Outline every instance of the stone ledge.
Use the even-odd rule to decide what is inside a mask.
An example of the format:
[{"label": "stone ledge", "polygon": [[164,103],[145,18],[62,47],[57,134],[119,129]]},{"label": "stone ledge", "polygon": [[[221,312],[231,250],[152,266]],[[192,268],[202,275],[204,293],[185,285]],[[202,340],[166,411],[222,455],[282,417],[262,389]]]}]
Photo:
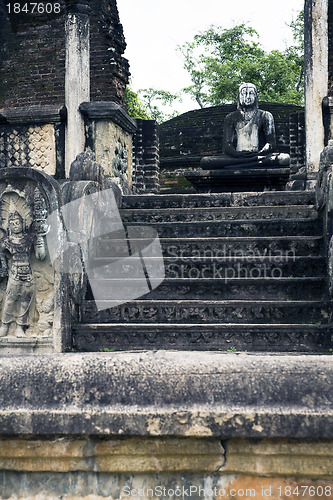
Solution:
[{"label": "stone ledge", "polygon": [[23,124],[30,123],[28,124],[37,123],[60,123],[66,119],[67,110],[64,106],[54,105],[46,105],[44,106],[30,106],[18,108],[6,108],[0,109],[0,124]]},{"label": "stone ledge", "polygon": [[250,475],[259,475],[263,477],[295,477],[327,478],[333,476],[333,472],[331,467],[333,456],[333,441],[318,441],[310,440],[306,441],[292,440],[285,440],[268,439],[260,440],[232,439],[226,442],[226,461],[225,466],[220,470],[226,473]]},{"label": "stone ledge", "polygon": [[127,435],[148,436],[220,437],[224,439],[232,437],[262,437],[326,438],[333,437],[333,394],[331,388],[333,369],[332,356],[296,355],[257,355],[210,352],[159,352],[138,352],[2,356],[0,366],[0,426],[2,435],[78,435],[83,434],[113,436]]},{"label": "stone ledge", "polygon": [[88,471],[120,473],[156,473],[163,472],[214,473],[220,470],[225,461],[224,450],[220,441],[216,439],[170,439],[146,438],[109,439],[85,437],[79,438],[53,436],[45,439],[0,439],[0,470],[10,470],[35,472],[46,471],[60,472],[79,471]]},{"label": "stone ledge", "polygon": [[113,102],[106,102],[102,101],[100,102],[86,102],[81,104],[79,108],[82,114],[87,117],[91,120],[104,119],[111,119],[114,123],[118,125],[126,131],[130,133],[134,133],[137,129],[135,121],[117,104]]}]

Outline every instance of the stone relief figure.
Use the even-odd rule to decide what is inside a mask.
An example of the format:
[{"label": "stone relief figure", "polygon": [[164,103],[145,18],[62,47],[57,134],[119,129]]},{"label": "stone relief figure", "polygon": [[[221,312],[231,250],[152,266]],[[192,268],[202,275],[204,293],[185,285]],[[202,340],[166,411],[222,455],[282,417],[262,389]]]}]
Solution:
[{"label": "stone relief figure", "polygon": [[47,337],[52,334],[54,307],[54,288],[53,290],[54,280],[52,276],[46,276],[44,272],[37,271],[34,273],[36,284],[36,307],[38,314],[38,322],[36,326],[36,336]]},{"label": "stone relief figure", "polygon": [[274,118],[270,112],[258,109],[258,94],[255,85],[248,83],[242,83],[238,91],[237,110],[227,115],[225,119],[223,148],[224,154],[217,156],[208,156],[201,159],[200,167],[205,170],[240,167],[267,167],[284,166],[289,165],[290,160],[289,155],[275,152],[276,144]]},{"label": "stone relief figure", "polygon": [[1,215],[6,234],[0,241],[0,256],[2,268],[2,277],[6,276],[7,261],[10,261],[6,291],[2,309],[0,337],[11,335],[15,337],[26,337],[25,330],[29,325],[29,312],[34,294],[35,287],[31,264],[31,253],[34,249],[35,258],[42,260],[46,257],[46,251],[43,231],[46,227],[43,218],[43,208],[40,203],[40,197],[37,189],[35,193],[36,211],[37,217],[33,218],[30,208],[25,199],[14,192],[8,192],[3,195],[1,201]]},{"label": "stone relief figure", "polygon": [[127,163],[128,161],[128,155],[126,145],[121,144],[119,140],[114,152],[115,156],[112,165],[114,175],[125,181],[127,181],[127,177],[128,177],[127,173],[128,167]]},{"label": "stone relief figure", "polygon": [[36,306],[39,314],[39,320],[37,325],[38,333],[44,337],[51,335],[52,331],[53,320],[54,304],[54,295],[51,290],[46,298],[47,299],[42,298],[38,298]]}]

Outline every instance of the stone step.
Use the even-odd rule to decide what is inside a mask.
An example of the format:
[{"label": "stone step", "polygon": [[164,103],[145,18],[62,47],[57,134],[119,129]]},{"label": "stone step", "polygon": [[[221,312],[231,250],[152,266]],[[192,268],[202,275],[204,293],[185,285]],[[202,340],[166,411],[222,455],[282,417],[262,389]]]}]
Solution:
[{"label": "stone step", "polygon": [[[309,236],[320,235],[322,230],[322,226],[320,218],[310,218],[306,219],[284,219],[262,220],[243,220],[194,222],[185,222],[178,224],[171,222],[149,223],[149,226],[157,231],[160,238],[171,238],[200,237],[204,238],[208,237],[245,236],[269,236],[298,235]],[[143,224],[134,222],[127,225],[133,227]]]},{"label": "stone step", "polygon": [[179,208],[220,207],[272,205],[315,205],[315,193],[302,191],[271,191],[256,193],[253,192],[208,194],[175,194],[153,195],[131,195],[123,197],[123,208],[144,209]]},{"label": "stone step", "polygon": [[[254,279],[238,278],[223,280],[225,279],[198,279],[180,278],[174,279],[166,278],[159,286],[140,298],[140,300],[198,300],[204,298],[207,300],[247,300],[251,299],[264,300],[295,300],[306,297],[309,300],[324,300],[326,293],[326,281],[325,277],[316,276],[308,278],[282,278]],[[133,290],[137,290],[140,284],[138,279],[130,279],[127,284],[125,280],[109,280],[108,286],[119,291],[118,298],[126,297],[130,297]],[[93,299],[92,292],[88,295]]]},{"label": "stone step", "polygon": [[129,224],[133,222],[140,222],[146,224],[164,222],[178,222],[207,221],[240,220],[277,219],[316,218],[318,215],[317,211],[313,206],[297,205],[291,206],[269,206],[247,207],[217,207],[203,208],[184,208],[142,209],[130,209],[120,210],[122,221]]},{"label": "stone step", "polygon": [[332,325],[286,324],[281,325],[271,324],[242,324],[238,323],[222,324],[208,324],[204,326],[200,324],[153,324],[149,323],[141,324],[115,324],[79,324],[74,327],[74,346],[80,351],[127,350],[154,350],[158,349],[175,350],[209,350],[261,352],[290,352],[329,353],[332,345],[331,337]]},{"label": "stone step", "polygon": [[[308,255],[320,255],[323,251],[323,238],[320,236],[260,236],[256,237],[250,236],[242,237],[189,238],[161,238],[160,241],[164,257],[191,257],[205,258],[241,256],[269,256],[272,258],[278,257]],[[124,256],[121,251],[124,247],[124,240],[108,239],[105,236],[97,248],[96,256],[102,257],[115,256]],[[151,240],[143,240],[138,240],[141,249],[152,243]]]},{"label": "stone step", "polygon": [[213,323],[269,323],[273,324],[284,323],[301,324],[313,323],[324,324],[330,322],[332,304],[321,301],[291,301],[225,300],[221,301],[191,300],[174,301],[170,300],[137,300],[119,305],[118,301],[100,301],[98,310],[95,301],[84,301],[81,312],[81,323],[153,323],[157,324],[164,323],[201,323],[205,325]]},{"label": "stone step", "polygon": [[[166,257],[162,259],[157,257],[147,258],[143,261],[149,276],[160,275],[165,271],[165,278],[190,278],[194,279],[211,278],[218,278],[224,281],[233,278],[269,278],[319,276],[324,276],[326,271],[326,260],[320,256],[308,256],[264,257],[241,256],[243,257],[217,258],[207,258],[185,257],[180,258]],[[109,279],[125,279],[130,280],[142,276],[142,260],[138,257],[129,257],[125,259],[118,259],[96,258],[91,261],[89,269],[89,277],[101,281]]]}]

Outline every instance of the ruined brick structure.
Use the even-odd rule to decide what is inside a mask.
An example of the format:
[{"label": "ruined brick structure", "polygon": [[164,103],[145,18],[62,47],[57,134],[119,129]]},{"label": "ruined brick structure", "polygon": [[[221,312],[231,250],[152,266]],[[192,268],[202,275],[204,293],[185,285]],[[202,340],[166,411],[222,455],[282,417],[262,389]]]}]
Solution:
[{"label": "ruined brick structure", "polygon": [[[18,107],[31,105],[64,104],[65,92],[65,17],[68,10],[75,8],[75,2],[60,0],[61,10],[59,14],[8,14],[4,1],[0,3],[0,39],[2,44],[0,86],[0,95],[1,107]],[[90,67],[91,101],[112,101],[124,106],[124,91],[128,82],[129,70],[128,62],[123,56],[126,44],[115,0],[93,0],[89,2],[90,12]]]},{"label": "ruined brick structure", "polygon": [[91,8],[91,35],[90,39],[91,55],[90,59],[91,79],[91,101],[112,101],[124,106],[124,92],[125,88],[128,83],[129,71],[128,61],[123,56],[126,46],[122,25],[120,23],[117,7],[116,0],[92,0],[89,4]]},{"label": "ruined brick structure", "polygon": [[[129,77],[129,63],[123,56],[126,44],[119,18],[116,0],[63,0],[48,2],[48,13],[25,12],[24,2],[17,2],[10,7],[2,0],[0,4],[0,40],[2,44],[0,58],[0,167],[18,167],[23,165],[38,169],[58,178],[68,177],[70,166],[75,157],[87,148],[91,148],[97,160],[106,168],[106,172],[122,183],[124,179],[113,166],[124,160],[115,158],[126,148],[127,169],[124,190],[155,192],[159,189],[156,125],[138,122],[138,138],[135,136],[137,125],[127,114],[124,96]],[[153,157],[146,151],[139,148],[145,148],[154,149]],[[145,178],[144,183],[138,180],[143,174]],[[141,173],[136,174],[137,165]]]}]

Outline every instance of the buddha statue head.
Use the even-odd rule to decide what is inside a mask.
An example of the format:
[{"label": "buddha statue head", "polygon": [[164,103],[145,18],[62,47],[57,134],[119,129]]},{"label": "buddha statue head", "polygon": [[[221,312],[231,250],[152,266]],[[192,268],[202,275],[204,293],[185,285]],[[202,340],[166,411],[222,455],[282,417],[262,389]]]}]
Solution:
[{"label": "buddha statue head", "polygon": [[257,90],[255,85],[251,83],[242,83],[239,87],[238,92],[238,96],[237,105],[238,109],[243,109],[247,110],[253,108],[258,108],[258,95]]}]

